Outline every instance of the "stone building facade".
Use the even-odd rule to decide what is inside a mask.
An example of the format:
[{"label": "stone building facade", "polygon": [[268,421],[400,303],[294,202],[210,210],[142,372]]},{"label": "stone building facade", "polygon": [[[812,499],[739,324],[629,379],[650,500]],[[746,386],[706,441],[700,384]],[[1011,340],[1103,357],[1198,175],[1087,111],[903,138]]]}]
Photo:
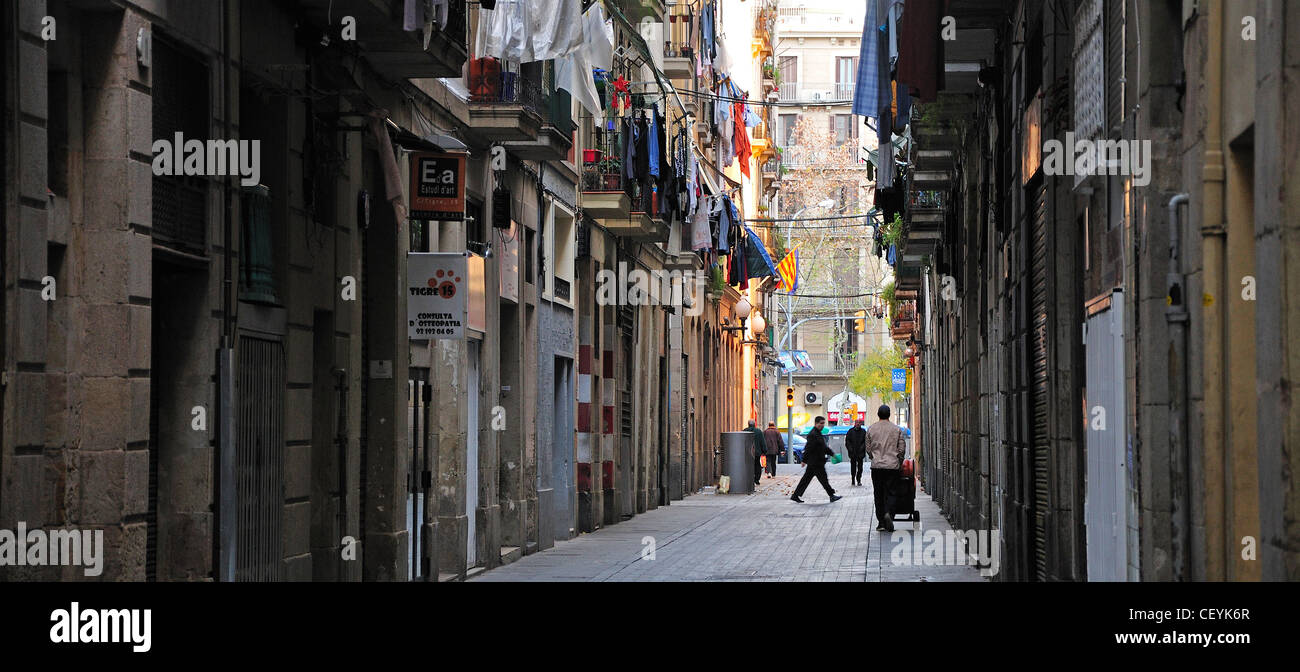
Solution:
[{"label": "stone building facade", "polygon": [[[745,403],[742,358],[753,353],[717,329],[739,296],[729,289],[697,317],[651,305],[629,310],[595,304],[595,273],[625,260],[649,268],[703,268],[697,256],[659,240],[632,243],[594,223],[579,187],[585,134],[569,94],[556,88],[553,62],[523,64],[520,80],[534,98],[469,97],[465,66],[475,52],[479,7],[452,1],[447,22],[405,31],[399,5],[367,2],[51,2],[15,2],[0,20],[5,88],[3,250],[4,309],[0,314],[0,528],[91,528],[105,531],[105,580],[457,580],[688,495],[716,481],[718,432],[738,427]],[[471,291],[465,339],[425,341],[407,338],[407,253],[446,252],[465,255]],[[431,151],[464,156],[465,218],[434,222],[408,218],[411,153]],[[155,142],[257,140],[257,175],[158,175]],[[82,579],[76,568],[6,567],[0,579]],[[662,24],[667,7],[653,2],[646,17]]]}]

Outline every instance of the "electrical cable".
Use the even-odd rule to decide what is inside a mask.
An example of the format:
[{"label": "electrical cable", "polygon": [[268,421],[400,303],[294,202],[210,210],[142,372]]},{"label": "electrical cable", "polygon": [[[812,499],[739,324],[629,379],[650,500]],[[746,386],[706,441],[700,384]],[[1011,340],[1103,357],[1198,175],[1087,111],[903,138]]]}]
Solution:
[{"label": "electrical cable", "polygon": [[818,221],[867,218],[881,215],[878,211],[859,214],[847,215],[836,215],[816,217],[784,218],[748,218],[745,222],[788,222],[811,221]]}]

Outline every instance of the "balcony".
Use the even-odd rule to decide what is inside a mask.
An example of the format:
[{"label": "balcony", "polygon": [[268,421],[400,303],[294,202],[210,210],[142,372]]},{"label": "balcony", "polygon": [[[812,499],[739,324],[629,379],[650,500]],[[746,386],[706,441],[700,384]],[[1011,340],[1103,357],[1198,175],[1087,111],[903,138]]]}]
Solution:
[{"label": "balcony", "polygon": [[915,305],[911,302],[905,302],[899,306],[898,310],[891,325],[891,336],[894,341],[904,341],[912,338],[917,325]]},{"label": "balcony", "polygon": [[699,270],[701,265],[699,256],[695,252],[688,250],[683,250],[675,253],[671,252],[667,254],[664,266],[666,270],[678,270],[683,271],[692,270]]},{"label": "balcony", "polygon": [[762,163],[776,157],[776,150],[769,132],[767,122],[761,122],[751,130],[751,151],[753,156]]},{"label": "balcony", "polygon": [[831,352],[808,352],[808,360],[812,367],[812,371],[804,370],[797,371],[795,375],[810,376],[836,376],[853,371],[853,358],[851,353],[839,354]]},{"label": "balcony", "polygon": [[[482,143],[537,143],[543,124],[550,118],[540,78],[526,77],[520,73],[496,72],[496,58],[477,59],[470,66],[468,111],[469,115],[468,132]],[[491,74],[476,75],[475,70],[485,71]]]},{"label": "balcony", "polygon": [[582,159],[582,209],[586,214],[611,233],[634,240],[659,242],[668,240],[669,227],[666,221],[652,217],[647,211],[653,211],[657,202],[652,194],[646,194],[638,183],[626,177],[618,150],[620,146],[619,132],[597,128],[593,138],[594,148],[585,150]]},{"label": "balcony", "polygon": [[852,84],[838,83],[812,83],[783,81],[780,85],[778,94],[780,102],[796,102],[809,105],[851,105],[853,96]]},{"label": "balcony", "polygon": [[447,25],[440,28],[435,24],[427,48],[423,43],[423,31],[406,32],[403,28],[403,3],[378,0],[298,0],[308,22],[322,29],[338,22],[340,16],[353,16],[358,27],[355,45],[365,59],[378,70],[393,79],[459,77],[467,58],[467,2],[463,0],[450,0]]},{"label": "balcony", "polygon": [[605,220],[601,222],[604,227],[615,235],[641,242],[667,242],[670,232],[670,227],[667,221],[644,212],[630,212],[626,218]]},{"label": "balcony", "polygon": [[637,195],[637,185],[625,178],[622,160],[619,150],[620,144],[618,131],[597,128],[592,138],[594,147],[583,151],[581,170],[582,209],[596,221],[625,217],[631,212],[633,205],[633,196]]},{"label": "balcony", "polygon": [[564,160],[568,158],[573,148],[573,135],[576,125],[572,119],[572,101],[571,94],[565,90],[553,90],[543,95],[545,116],[535,139],[520,141],[507,141],[502,143],[506,150],[521,158],[529,160]]}]

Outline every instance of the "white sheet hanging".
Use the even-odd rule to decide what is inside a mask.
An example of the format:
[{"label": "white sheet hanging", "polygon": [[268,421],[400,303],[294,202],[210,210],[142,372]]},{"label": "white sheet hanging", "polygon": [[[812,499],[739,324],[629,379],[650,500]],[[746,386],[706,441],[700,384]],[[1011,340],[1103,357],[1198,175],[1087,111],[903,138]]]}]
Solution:
[{"label": "white sheet hanging", "polygon": [[612,27],[607,29],[602,6],[597,2],[584,14],[581,22],[582,32],[581,38],[582,46],[573,52],[557,61],[557,88],[568,91],[592,115],[599,115],[601,111],[599,99],[592,74],[593,65],[609,71],[612,61]]},{"label": "white sheet hanging", "polygon": [[583,25],[580,0],[498,0],[496,8],[491,10],[480,8],[480,32],[483,55],[492,56],[505,61],[523,63],[562,58],[583,47]]}]

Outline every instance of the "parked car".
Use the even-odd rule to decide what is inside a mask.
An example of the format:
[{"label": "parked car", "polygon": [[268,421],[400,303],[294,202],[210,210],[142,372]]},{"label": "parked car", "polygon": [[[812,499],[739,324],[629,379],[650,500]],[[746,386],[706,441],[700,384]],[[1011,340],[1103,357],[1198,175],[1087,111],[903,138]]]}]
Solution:
[{"label": "parked car", "polygon": [[[797,464],[801,462],[804,448],[806,444],[806,439],[795,432],[792,438],[794,449],[794,460]],[[781,457],[783,457],[786,446],[786,441],[787,433],[783,430],[781,433],[783,448]]]},{"label": "parked car", "polygon": [[[846,433],[853,426],[851,425],[826,425],[823,430],[823,434],[829,447],[833,453],[840,456],[841,460],[848,458],[844,453]],[[809,426],[799,430],[799,434],[803,437],[807,436],[813,427]],[[802,451],[799,451],[796,455],[801,456]]]}]

